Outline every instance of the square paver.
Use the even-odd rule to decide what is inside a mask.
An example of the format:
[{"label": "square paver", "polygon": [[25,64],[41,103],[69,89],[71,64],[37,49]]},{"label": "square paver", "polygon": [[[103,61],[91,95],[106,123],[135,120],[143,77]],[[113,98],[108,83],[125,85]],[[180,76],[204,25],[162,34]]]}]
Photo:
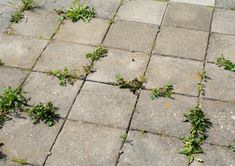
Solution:
[{"label": "square paver", "polygon": [[157,87],[161,87],[167,83],[169,82],[173,84],[175,91],[175,92],[185,94],[194,95],[198,95],[197,89],[197,85],[200,80],[199,74],[197,73],[200,73],[202,69],[203,63],[200,62],[183,59],[164,57],[154,55],[151,60],[150,63],[149,67],[147,71],[147,84],[144,86],[148,89],[156,88]]},{"label": "square paver", "polygon": [[167,25],[177,27],[187,28],[194,29],[198,30],[209,31],[210,27],[211,20],[213,8],[201,6],[188,4],[182,3],[172,3],[174,2],[170,3],[167,9],[165,17],[163,21],[163,25]]},{"label": "square paver", "polygon": [[54,126],[48,127],[45,123],[41,122],[35,125],[33,124],[31,119],[30,119],[25,115],[21,115],[21,117],[15,118],[8,122],[0,129],[1,141],[4,145],[1,148],[2,153],[6,155],[6,160],[0,160],[0,165],[5,166],[12,166],[17,164],[11,161],[15,158],[19,159],[26,159],[28,164],[29,163],[32,165],[42,165],[46,157],[49,153],[51,147],[59,131],[62,124],[62,120],[60,120]]},{"label": "square paver", "polygon": [[229,145],[233,142],[235,133],[235,112],[234,107],[235,109],[235,103],[230,103],[215,101],[207,100],[203,100],[203,103],[202,108],[205,113],[212,123],[213,127],[208,130],[208,137],[207,142],[208,142],[219,145],[224,145],[228,146]]},{"label": "square paver", "polygon": [[46,4],[45,1],[45,0],[44,1],[44,3],[42,0],[42,4],[45,4],[43,7],[47,9],[52,11],[52,10],[56,9],[59,10],[59,9],[64,11],[71,6],[72,6],[73,2],[73,0],[46,0]]},{"label": "square paver", "polygon": [[149,52],[151,49],[158,29],[158,25],[153,25],[140,23],[124,21],[119,20],[114,23],[111,27],[108,33],[104,42],[104,45],[115,48],[124,49],[132,51],[134,51]]},{"label": "square paver", "polygon": [[24,88],[24,91],[27,92],[26,95],[27,97],[31,98],[30,103],[32,104],[36,104],[41,102],[45,103],[46,102],[52,102],[55,106],[59,108],[58,113],[61,117],[65,117],[67,114],[73,102],[80,87],[81,83],[82,82],[78,80],[73,86],[68,84],[65,88],[65,86],[60,86],[59,84],[59,80],[56,78],[43,73],[38,73],[32,72],[26,81]]},{"label": "square paver", "polygon": [[87,124],[83,124],[76,122],[67,121],[57,140],[53,149],[52,150],[52,155],[48,159],[45,166],[57,166],[62,164],[66,164],[66,166],[91,165],[110,166],[114,166],[121,144],[120,134],[124,132],[122,130],[104,127],[100,127],[95,125]]},{"label": "square paver", "polygon": [[233,0],[216,0],[216,4],[215,2],[216,7],[227,8],[231,9],[235,7],[235,1]]},{"label": "square paver", "polygon": [[28,37],[21,36],[17,36],[2,34],[0,32],[0,58],[6,65],[11,66],[25,68],[31,68],[36,61],[37,59],[40,55],[47,43],[47,41]]},{"label": "square paver", "polygon": [[119,165],[120,166],[145,166],[168,166],[172,165],[177,166],[187,166],[187,158],[179,153],[180,149],[184,146],[183,145],[178,139],[174,138],[163,137],[155,135],[144,133],[146,134],[143,134],[139,132],[129,132],[127,140],[131,142],[129,143],[125,143],[123,149],[123,153],[120,158]]},{"label": "square paver", "polygon": [[111,49],[110,48],[108,55],[96,64],[95,65],[96,72],[93,73],[88,76],[88,80],[92,80],[104,82],[116,82],[116,77],[114,77],[118,74],[121,74],[125,79],[130,80],[131,80],[143,74],[145,71],[149,57],[147,54],[138,53],[134,53],[126,51]]},{"label": "square paver", "polygon": [[197,31],[179,28],[167,27],[162,26],[161,30],[159,35],[158,35],[155,47],[154,53],[164,55],[168,55],[186,58],[200,60],[204,60],[205,55],[207,46],[208,38],[209,33],[201,31]]},{"label": "square paver", "polygon": [[212,23],[212,27],[211,31],[214,32],[222,33],[227,34],[231,34],[235,35],[235,16],[234,11],[230,10],[222,9],[215,9],[215,10]]},{"label": "square paver", "polygon": [[216,62],[216,59],[221,56],[222,53],[226,58],[227,58],[234,62],[235,62],[235,55],[234,57],[235,51],[235,36],[229,35],[220,34],[216,34],[212,33],[211,35],[210,42],[208,50],[208,55],[207,57],[209,62]]},{"label": "square paver", "polygon": [[16,87],[20,86],[22,82],[23,82],[26,77],[28,73],[28,71],[26,71],[18,69],[11,68],[5,67],[0,67],[0,89],[9,87],[10,86],[15,88]]},{"label": "square paver", "polygon": [[11,27],[15,33],[30,36],[36,37],[44,39],[50,39],[56,31],[59,25],[58,17],[54,11],[50,11],[43,9],[32,9],[34,10],[25,11],[24,14],[27,19],[28,20],[23,19],[22,22],[13,24]]},{"label": "square paver", "polygon": [[180,95],[173,95],[174,99],[162,98],[155,99],[155,100],[151,99],[151,92],[149,91],[142,91],[141,96],[137,105],[136,111],[133,117],[131,128],[140,130],[143,129],[156,133],[169,135],[174,136],[178,136],[178,137],[187,135],[189,130],[190,130],[190,125],[187,123],[183,123],[184,118],[183,114],[187,112],[189,108],[196,106],[197,103],[196,98],[182,96]]},{"label": "square paver", "polygon": [[66,21],[63,23],[55,37],[55,41],[56,40],[71,42],[75,42],[85,44],[100,45],[104,37],[109,25],[107,20],[97,19],[92,19],[91,21],[87,23],[82,21],[79,21],[75,23],[70,21],[71,20]]},{"label": "square paver", "polygon": [[120,89],[117,87],[111,85],[107,85],[98,83],[86,82],[75,102],[69,115],[69,119],[81,120],[89,122],[108,125],[118,127],[126,128],[129,122],[130,117],[135,105],[136,96],[134,95],[126,89]]},{"label": "square paver", "polygon": [[208,74],[208,75],[210,78],[207,83],[206,86],[206,97],[207,97],[215,99],[219,99],[229,101],[235,101],[235,83],[234,85],[235,77],[235,73],[231,71],[226,70],[225,71],[223,67],[219,67],[214,64],[206,64],[206,71]]},{"label": "square paver", "polygon": [[133,21],[147,23],[160,25],[166,8],[167,4],[166,2],[162,2],[154,0],[144,0],[146,1],[140,0],[125,0],[121,6],[119,12],[118,10],[117,18],[124,20],[131,21]]},{"label": "square paver", "polygon": [[78,45],[78,44],[59,42],[52,42],[46,49],[43,53],[39,60],[38,60],[36,65],[34,68],[34,70],[47,72],[48,71],[57,69],[62,70],[66,67],[71,70],[76,69],[81,69],[82,71],[82,66],[87,64],[89,62],[86,58],[86,54],[94,50],[94,48],[87,46]]},{"label": "square paver", "polygon": [[174,2],[179,2],[193,4],[201,5],[208,6],[214,6],[215,4],[215,0],[170,0]]}]

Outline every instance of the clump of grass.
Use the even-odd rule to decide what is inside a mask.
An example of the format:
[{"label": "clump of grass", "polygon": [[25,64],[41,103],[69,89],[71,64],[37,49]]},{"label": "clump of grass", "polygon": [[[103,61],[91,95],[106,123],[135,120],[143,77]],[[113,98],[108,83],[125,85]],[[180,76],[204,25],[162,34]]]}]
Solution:
[{"label": "clump of grass", "polygon": [[55,118],[59,117],[58,116],[56,113],[56,112],[58,109],[58,108],[54,106],[51,102],[49,102],[45,104],[41,103],[40,103],[36,105],[35,105],[25,111],[29,114],[29,115],[33,121],[34,124],[37,123],[41,120],[49,126],[53,126],[55,123]]},{"label": "clump of grass", "polygon": [[116,77],[117,83],[113,84],[115,85],[121,87],[119,88],[129,89],[130,89],[130,90],[132,93],[137,94],[140,89],[141,89],[143,85],[146,81],[145,77],[142,74],[138,79],[137,77],[132,80],[128,81],[130,80],[126,80],[119,74],[117,74]]},{"label": "clump of grass", "polygon": [[186,118],[184,122],[188,122],[191,123],[192,127],[191,127],[189,136],[185,137],[181,137],[181,141],[182,140],[184,144],[184,148],[182,149],[180,153],[185,155],[188,157],[189,161],[189,163],[192,163],[196,157],[195,156],[196,154],[203,153],[203,150],[201,146],[203,144],[207,137],[206,131],[212,126],[212,124],[208,118],[207,119],[203,111],[198,107],[192,107],[194,108],[190,108],[188,112],[184,114],[185,119]]},{"label": "clump of grass", "polygon": [[[228,148],[230,150],[233,152],[235,152],[235,146],[229,145]],[[235,140],[233,140],[233,144],[235,145]]]},{"label": "clump of grass", "polygon": [[151,96],[152,99],[157,99],[155,98],[163,97],[172,98],[172,94],[174,89],[173,85],[170,83],[168,83],[162,87],[158,88],[156,88],[152,89]]},{"label": "clump of grass", "polygon": [[120,136],[120,138],[124,141],[125,141],[127,137],[127,133],[122,133]]},{"label": "clump of grass", "polygon": [[27,160],[22,158],[13,158],[12,161],[17,164],[20,165],[27,165]]},{"label": "clump of grass", "polygon": [[34,0],[21,0],[22,4],[20,7],[20,11],[30,10],[34,8],[35,6],[36,5]]},{"label": "clump of grass", "polygon": [[227,59],[222,55],[220,56],[222,57],[217,58],[217,60],[216,64],[220,67],[222,67],[223,66],[225,70],[229,70],[235,72],[235,65],[232,61]]},{"label": "clump of grass", "polygon": [[103,46],[101,46],[97,47],[93,52],[87,54],[86,57],[88,59],[92,61],[92,62],[96,62],[100,60],[102,58],[106,56],[107,56],[108,50],[107,48]]},{"label": "clump of grass", "polygon": [[24,16],[22,12],[18,11],[17,11],[11,15],[10,20],[11,23],[18,23],[22,20]]},{"label": "clump of grass", "polygon": [[53,76],[58,78],[59,80],[59,84],[62,86],[66,86],[68,82],[72,85],[76,82],[76,80],[80,78],[81,75],[79,74],[79,70],[73,70],[69,71],[68,68],[65,67],[64,70],[54,70],[49,72],[49,74],[53,75]]}]

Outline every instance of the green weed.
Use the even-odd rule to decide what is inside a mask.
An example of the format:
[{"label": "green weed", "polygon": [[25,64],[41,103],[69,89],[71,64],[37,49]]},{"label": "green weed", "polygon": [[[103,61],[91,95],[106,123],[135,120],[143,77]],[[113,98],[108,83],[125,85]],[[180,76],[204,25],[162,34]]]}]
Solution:
[{"label": "green weed", "polygon": [[20,7],[20,11],[22,12],[26,10],[30,10],[34,8],[35,7],[35,3],[34,0],[21,0],[22,4]]},{"label": "green weed", "polygon": [[22,158],[13,158],[12,161],[17,164],[20,165],[27,165],[27,160]]},{"label": "green weed", "polygon": [[92,62],[96,62],[100,60],[102,58],[106,56],[107,56],[108,50],[107,48],[103,46],[101,46],[97,47],[93,52],[87,54],[86,57],[88,59],[92,61]]},{"label": "green weed", "polygon": [[127,133],[122,133],[120,136],[120,138],[124,141],[125,141],[127,137]]},{"label": "green weed", "polygon": [[151,96],[152,99],[155,99],[159,97],[165,97],[172,98],[172,94],[174,89],[172,84],[170,83],[168,83],[162,87],[158,88],[156,88],[152,89]]},{"label": "green weed", "polygon": [[[233,152],[235,152],[235,146],[229,145],[228,148],[230,150]],[[235,144],[235,140],[233,140],[233,144]]]},{"label": "green weed", "polygon": [[0,58],[0,66],[3,66],[4,64]]},{"label": "green weed", "polygon": [[220,67],[222,67],[223,66],[225,70],[229,70],[235,72],[235,64],[231,61],[227,59],[222,55],[220,56],[222,57],[217,58],[217,63],[216,64]]},{"label": "green weed", "polygon": [[24,16],[22,12],[17,11],[11,15],[10,20],[11,23],[18,23],[22,20]]}]

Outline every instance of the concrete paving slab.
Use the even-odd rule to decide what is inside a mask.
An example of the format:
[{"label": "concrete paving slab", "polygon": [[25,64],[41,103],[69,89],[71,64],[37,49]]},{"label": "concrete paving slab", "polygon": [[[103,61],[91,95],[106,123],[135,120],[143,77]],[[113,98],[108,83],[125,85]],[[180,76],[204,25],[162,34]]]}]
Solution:
[{"label": "concrete paving slab", "polygon": [[214,32],[220,33],[229,34],[235,35],[235,16],[234,11],[230,10],[222,9],[215,9],[214,15],[213,18],[211,31]]},{"label": "concrete paving slab", "polygon": [[125,79],[130,80],[131,80],[143,74],[145,71],[149,57],[147,54],[138,53],[134,53],[126,51],[119,50],[113,49],[109,49],[109,51],[108,55],[96,64],[95,65],[96,72],[93,73],[88,76],[88,80],[91,80],[103,82],[116,82],[116,77],[114,77],[118,74],[121,74]]},{"label": "concrete paving slab", "polygon": [[141,166],[145,165],[152,166],[163,166],[168,165],[183,166],[187,166],[187,158],[179,154],[180,150],[183,146],[181,142],[175,138],[162,137],[145,133],[146,134],[142,134],[139,132],[130,132],[127,139],[129,143],[125,143],[123,149],[123,154],[122,154],[118,165],[120,166],[124,165],[133,166]]},{"label": "concrete paving slab", "polygon": [[188,124],[183,122],[185,118],[184,118],[183,114],[187,112],[189,108],[196,106],[197,103],[196,98],[188,97],[177,95],[173,95],[174,99],[162,98],[155,99],[155,100],[151,99],[151,92],[149,91],[142,91],[139,101],[137,105],[136,111],[133,117],[131,128],[136,129],[140,129],[138,130],[144,129],[151,132],[156,133],[174,136],[178,136],[178,137],[187,135],[189,130],[191,126]]},{"label": "concrete paving slab", "polygon": [[111,166],[115,166],[115,160],[119,152],[119,149],[121,145],[121,139],[119,138],[120,134],[125,131],[117,129],[102,127],[89,124],[83,124],[76,122],[67,121],[57,140],[53,149],[52,154],[48,159],[46,163],[47,166],[51,166],[64,165],[68,166],[83,165],[94,165]]},{"label": "concrete paving slab", "polygon": [[180,93],[192,95],[198,95],[197,89],[197,85],[200,80],[199,74],[197,74],[201,72],[203,64],[200,62],[182,59],[166,57],[158,56],[154,55],[151,60],[150,63],[149,67],[147,71],[147,83],[145,86],[146,88],[151,89],[157,87],[161,87],[167,83],[169,82],[173,84],[175,89],[175,92]]},{"label": "concrete paving slab", "polygon": [[104,45],[115,48],[124,49],[131,51],[135,51],[148,52],[151,50],[153,44],[158,28],[158,26],[149,24],[138,23],[134,22],[122,21],[120,20],[115,22],[111,27],[108,33],[104,42]]},{"label": "concrete paving slab", "polygon": [[46,4],[44,5],[43,6],[43,7],[49,10],[53,11],[54,9],[58,10],[62,10],[64,11],[71,6],[72,6],[73,2],[73,0],[44,0],[40,3],[42,4]]},{"label": "concrete paving slab", "polygon": [[69,42],[73,42],[85,44],[97,45],[101,44],[102,40],[105,35],[109,25],[107,20],[97,19],[93,19],[88,23],[81,21],[74,23],[69,20],[64,22],[60,29],[55,37],[55,40],[57,40]]},{"label": "concrete paving slab", "polygon": [[215,6],[218,7],[225,8],[227,8],[231,9],[235,7],[235,1],[233,0],[216,0]]},{"label": "concrete paving slab", "polygon": [[171,2],[173,3],[170,3],[167,9],[166,14],[163,21],[163,25],[173,26],[176,27],[188,28],[198,30],[209,31],[210,27],[211,20],[213,8],[201,6],[188,4],[182,3],[177,3]]},{"label": "concrete paving slab", "polygon": [[167,5],[167,2],[163,2],[154,0],[144,0],[146,1],[138,0],[131,0],[133,1],[128,0],[124,0],[122,6],[121,5],[119,12],[118,10],[117,18],[123,20],[140,22],[160,25]]},{"label": "concrete paving slab", "polygon": [[23,90],[27,92],[26,96],[31,98],[30,103],[33,104],[43,102],[43,103],[48,102],[52,102],[55,106],[59,108],[58,113],[61,117],[65,117],[67,114],[72,104],[81,85],[82,81],[78,80],[73,86],[69,84],[65,87],[59,85],[59,82],[57,78],[53,77],[43,73],[38,73],[32,72],[26,81],[24,88],[25,89]]},{"label": "concrete paving slab", "polygon": [[200,31],[189,30],[187,29],[169,27],[165,27],[163,26],[158,36],[156,41],[154,53],[157,54],[164,55],[168,55],[186,58],[200,60],[204,60],[205,55],[207,46],[208,38],[209,33]]},{"label": "concrete paving slab", "polygon": [[11,66],[25,68],[31,68],[38,58],[46,45],[48,41],[32,38],[23,36],[19,36],[3,34],[0,33],[0,58],[6,65]]},{"label": "concrete paving slab", "polygon": [[98,83],[86,82],[75,102],[69,115],[69,119],[81,120],[89,122],[108,125],[118,127],[126,128],[129,122],[130,117],[135,105],[136,96],[130,92],[126,89],[120,89],[111,85],[107,85]]},{"label": "concrete paving slab", "polygon": [[206,6],[214,6],[215,4],[215,0],[170,0],[173,2],[179,2],[193,4],[201,5]]}]

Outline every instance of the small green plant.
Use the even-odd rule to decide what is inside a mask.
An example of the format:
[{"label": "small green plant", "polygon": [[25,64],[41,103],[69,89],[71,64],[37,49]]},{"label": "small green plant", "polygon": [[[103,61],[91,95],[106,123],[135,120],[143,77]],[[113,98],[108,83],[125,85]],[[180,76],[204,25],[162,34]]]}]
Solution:
[{"label": "small green plant", "polygon": [[205,84],[203,83],[207,82],[208,79],[210,79],[205,70],[203,70],[203,71],[199,73],[199,78],[200,76],[201,80],[197,85],[197,87],[198,93],[204,96],[205,94]]},{"label": "small green plant", "polygon": [[86,57],[88,59],[92,61],[92,62],[96,62],[100,60],[102,58],[106,56],[107,56],[108,50],[107,48],[103,46],[101,46],[97,47],[93,52],[87,54]]},{"label": "small green plant", "polygon": [[55,118],[59,117],[58,116],[56,113],[56,112],[58,109],[57,107],[53,106],[54,105],[50,102],[49,102],[45,104],[41,103],[40,103],[36,105],[35,105],[25,111],[29,114],[29,115],[33,121],[34,124],[39,122],[41,120],[49,126],[53,126],[55,122]]},{"label": "small green plant", "polygon": [[127,133],[122,133],[120,136],[120,138],[124,141],[125,141],[127,137]]},{"label": "small green plant", "polygon": [[229,70],[235,72],[235,64],[231,61],[227,59],[222,55],[220,56],[222,57],[217,58],[217,63],[216,64],[220,67],[222,67],[223,66],[225,70]]},{"label": "small green plant", "polygon": [[0,66],[3,66],[4,64],[0,58]]},{"label": "small green plant", "polygon": [[49,74],[55,76],[53,77],[57,77],[59,80],[59,84],[62,86],[66,86],[68,81],[72,86],[76,81],[76,80],[80,78],[79,70],[75,70],[69,71],[68,68],[65,67],[64,70],[58,70],[50,71]]},{"label": "small green plant", "polygon": [[85,74],[86,75],[87,75],[93,72],[94,72],[94,66],[91,64],[87,64],[89,65],[85,65],[83,66],[83,70]]},{"label": "small green plant", "polygon": [[147,133],[146,129],[142,129],[140,130],[142,134],[143,136],[146,132]]},{"label": "small green plant", "polygon": [[13,158],[12,161],[17,164],[20,165],[27,165],[27,160],[22,158]]},{"label": "small green plant", "polygon": [[170,83],[168,83],[162,87],[158,88],[156,88],[152,89],[151,98],[154,99],[158,98],[159,97],[165,97],[172,98],[172,94],[174,89],[173,85]]},{"label": "small green plant", "polygon": [[203,83],[199,82],[197,86],[198,93],[203,95],[204,97],[205,93],[205,85]]},{"label": "small green plant", "polygon": [[116,77],[117,83],[113,84],[115,85],[121,87],[119,88],[130,89],[131,92],[135,94],[141,89],[143,85],[146,81],[145,77],[142,74],[138,79],[137,77],[130,81],[126,80],[119,74],[117,74]]},{"label": "small green plant", "polygon": [[11,15],[10,20],[11,23],[18,23],[22,20],[24,16],[22,12],[18,11],[17,11]]},{"label": "small green plant", "polygon": [[22,4],[20,7],[20,11],[30,10],[34,8],[35,7],[35,3],[34,0],[21,0]]},{"label": "small green plant", "polygon": [[[228,148],[230,150],[233,152],[235,152],[235,146],[229,145]],[[235,140],[233,140],[233,144],[235,145]]]}]

